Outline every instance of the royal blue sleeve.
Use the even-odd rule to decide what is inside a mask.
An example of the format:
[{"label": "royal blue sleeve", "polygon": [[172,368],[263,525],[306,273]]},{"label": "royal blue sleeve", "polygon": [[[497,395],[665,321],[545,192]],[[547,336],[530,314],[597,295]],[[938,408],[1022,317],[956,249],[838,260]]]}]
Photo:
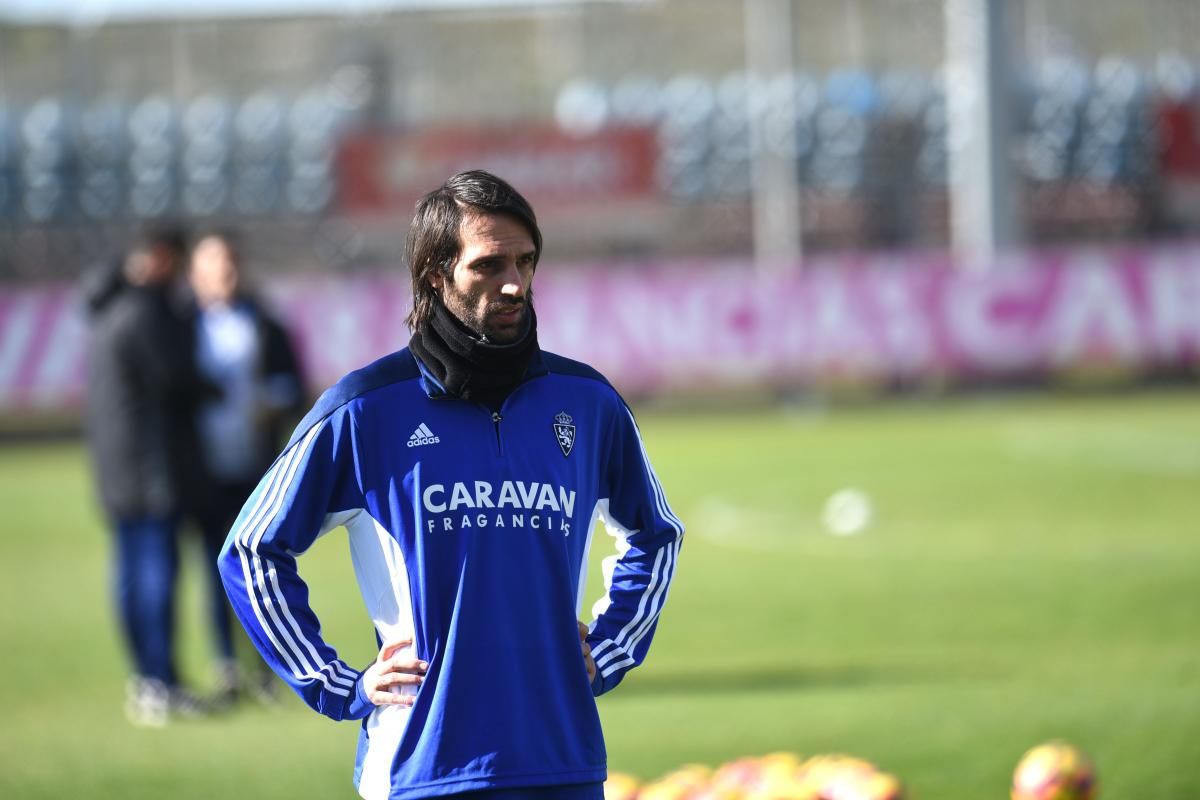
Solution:
[{"label": "royal blue sleeve", "polygon": [[297,572],[296,557],[306,551],[320,535],[338,524],[339,513],[364,506],[354,467],[354,429],[350,415],[344,407],[297,436],[262,479],[237,518],[219,558],[220,574],[234,611],[264,659],[313,709],[334,719],[357,719],[366,716],[374,706],[362,695],[361,673],[338,658],[336,651],[322,639],[320,622],[309,604],[308,588]]},{"label": "royal blue sleeve", "polygon": [[596,619],[590,627],[588,638],[598,671],[592,689],[596,696],[616,687],[626,672],[644,661],[675,572],[685,527],[668,506],[665,493],[650,463],[631,411],[620,401],[613,417],[607,462],[602,465],[602,489],[598,512],[606,530],[617,539],[617,554],[604,561],[605,596],[595,605]]}]

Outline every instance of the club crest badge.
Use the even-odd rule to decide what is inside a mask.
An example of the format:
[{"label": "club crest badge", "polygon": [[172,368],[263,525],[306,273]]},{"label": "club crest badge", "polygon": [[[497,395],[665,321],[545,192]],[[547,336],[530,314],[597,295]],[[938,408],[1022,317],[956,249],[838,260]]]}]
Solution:
[{"label": "club crest badge", "polygon": [[572,417],[564,412],[561,412],[555,416],[553,428],[557,442],[565,457],[570,455],[574,445],[576,429]]}]

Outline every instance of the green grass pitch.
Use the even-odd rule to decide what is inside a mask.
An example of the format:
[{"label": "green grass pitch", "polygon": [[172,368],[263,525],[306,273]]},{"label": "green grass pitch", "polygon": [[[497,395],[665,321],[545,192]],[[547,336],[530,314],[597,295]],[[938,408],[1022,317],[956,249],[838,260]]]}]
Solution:
[{"label": "green grass pitch", "polygon": [[[612,768],[651,778],[686,762],[708,763],[777,750],[854,753],[898,774],[919,800],[1006,798],[1012,769],[1023,750],[1050,737],[1071,740],[1095,758],[1103,799],[1182,800],[1200,793],[1200,396],[1163,393],[1096,398],[1021,397],[815,412],[799,410],[641,415],[643,434],[674,509],[690,527],[677,578],[648,662],[601,702]],[[0,798],[237,798],[349,797],[356,725],[330,723],[289,697],[276,709],[247,706],[227,715],[146,732],[126,725],[121,709],[124,668],[107,597],[108,535],[95,509],[84,454],[77,444],[5,445],[0,450],[0,589],[3,593],[0,674]],[[329,637],[352,663],[366,663],[374,649],[342,539],[335,532],[300,562]],[[820,528],[821,505],[832,492],[851,485],[869,493],[877,512],[872,526],[858,536],[834,537]],[[180,614],[183,664],[195,684],[210,682],[194,551]],[[608,550],[608,538],[596,535],[595,560]]]}]

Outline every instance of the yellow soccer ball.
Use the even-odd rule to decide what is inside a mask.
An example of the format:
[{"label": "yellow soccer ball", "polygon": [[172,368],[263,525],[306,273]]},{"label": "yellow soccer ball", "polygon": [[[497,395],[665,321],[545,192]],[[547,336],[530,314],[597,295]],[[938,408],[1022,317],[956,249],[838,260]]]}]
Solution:
[{"label": "yellow soccer ball", "polygon": [[1011,800],[1093,800],[1096,795],[1096,773],[1091,761],[1077,748],[1064,742],[1057,741],[1039,745],[1028,751],[1021,759],[1014,773]]},{"label": "yellow soccer ball", "polygon": [[904,800],[903,788],[899,780],[890,774],[876,771],[877,772],[852,772],[833,782],[820,796],[821,800]]},{"label": "yellow soccer ball", "polygon": [[852,756],[834,754],[813,757],[803,764],[799,773],[802,784],[815,800],[903,800],[903,790],[899,781],[892,775],[882,772],[871,762]]},{"label": "yellow soccer ball", "polygon": [[623,773],[610,771],[604,786],[604,794],[605,800],[637,800],[641,786],[640,782],[633,776]]},{"label": "yellow soccer ball", "polygon": [[637,800],[701,800],[706,796],[709,786],[711,771],[708,767],[697,764],[687,764],[642,787]]}]

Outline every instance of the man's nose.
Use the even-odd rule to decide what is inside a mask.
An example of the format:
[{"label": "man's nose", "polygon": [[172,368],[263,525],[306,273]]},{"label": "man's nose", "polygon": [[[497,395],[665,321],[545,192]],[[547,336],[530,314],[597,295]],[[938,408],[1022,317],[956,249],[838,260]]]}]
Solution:
[{"label": "man's nose", "polygon": [[520,272],[515,262],[510,262],[506,267],[502,277],[501,290],[501,294],[506,297],[519,298],[524,296],[525,292],[525,288],[521,278]]}]

